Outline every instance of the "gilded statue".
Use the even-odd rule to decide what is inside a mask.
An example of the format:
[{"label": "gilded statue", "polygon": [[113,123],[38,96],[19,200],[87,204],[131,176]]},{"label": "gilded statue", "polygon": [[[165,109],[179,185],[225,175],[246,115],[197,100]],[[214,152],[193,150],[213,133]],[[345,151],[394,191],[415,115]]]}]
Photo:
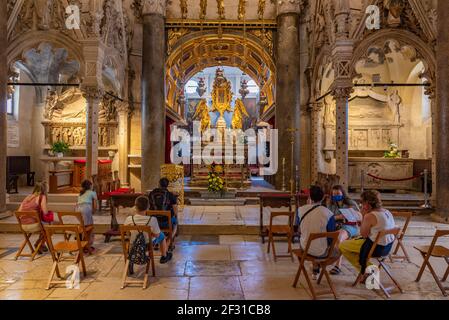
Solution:
[{"label": "gilded statue", "polygon": [[212,97],[212,105],[211,112],[219,112],[221,120],[223,118],[224,112],[232,112],[231,102],[232,98],[231,84],[224,76],[224,71],[217,67],[215,79],[213,84]]},{"label": "gilded statue", "polygon": [[225,19],[225,13],[224,0],[217,0],[217,6],[219,19]]},{"label": "gilded statue", "polygon": [[193,116],[193,120],[195,120],[199,119],[201,123],[201,132],[203,132],[208,129],[209,129],[211,124],[211,120],[208,107],[205,99],[202,99],[198,104],[196,108],[195,113]]},{"label": "gilded statue", "polygon": [[258,16],[260,20],[263,20],[265,10],[266,0],[259,0],[258,7]]},{"label": "gilded statue", "polygon": [[242,100],[240,99],[236,99],[234,108],[234,112],[232,120],[232,129],[243,129],[243,122],[244,118],[249,117],[249,115]]},{"label": "gilded statue", "polygon": [[207,0],[200,0],[200,18],[201,20],[205,19],[206,15],[207,5]]},{"label": "gilded statue", "polygon": [[182,19],[186,19],[188,14],[188,11],[187,0],[180,0],[181,12]]},{"label": "gilded statue", "polygon": [[246,10],[246,4],[247,0],[239,0],[238,9],[238,18],[239,20],[243,20],[245,18]]}]

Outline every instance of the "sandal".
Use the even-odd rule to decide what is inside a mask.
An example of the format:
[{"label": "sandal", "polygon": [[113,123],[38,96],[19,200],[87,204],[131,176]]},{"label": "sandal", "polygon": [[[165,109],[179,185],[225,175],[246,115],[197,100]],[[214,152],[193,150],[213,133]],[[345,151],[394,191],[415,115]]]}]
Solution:
[{"label": "sandal", "polygon": [[335,266],[330,270],[330,274],[333,275],[338,275],[343,272],[342,271],[340,268],[341,267]]}]

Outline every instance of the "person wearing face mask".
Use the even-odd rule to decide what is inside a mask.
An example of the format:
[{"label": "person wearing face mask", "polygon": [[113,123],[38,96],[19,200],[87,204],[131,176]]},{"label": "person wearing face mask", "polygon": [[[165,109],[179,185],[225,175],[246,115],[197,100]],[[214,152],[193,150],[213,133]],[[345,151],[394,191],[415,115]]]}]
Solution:
[{"label": "person wearing face mask", "polygon": [[[361,198],[363,219],[360,229],[361,237],[344,241],[339,245],[339,249],[342,254],[355,268],[358,271],[365,275],[365,280],[368,275],[364,273],[367,266],[367,257],[379,232],[395,228],[395,223],[392,213],[383,208],[379,192],[374,190],[369,190],[362,193]],[[373,255],[375,257],[385,256],[389,254],[396,236],[390,234],[383,237],[375,249]]]},{"label": "person wearing face mask", "polygon": [[[347,209],[352,208],[359,214],[359,208],[356,202],[348,197],[344,189],[341,185],[335,185],[332,189],[331,197],[328,198],[326,205],[329,210],[334,214],[334,217],[337,222],[337,227],[339,231],[339,235],[338,244],[346,240],[360,236],[359,227],[356,223],[349,222],[346,220],[340,211],[340,209]],[[341,262],[342,258],[340,258],[333,267],[330,272],[333,275],[337,275],[341,273]],[[360,214],[359,220],[363,220],[361,214]]]}]

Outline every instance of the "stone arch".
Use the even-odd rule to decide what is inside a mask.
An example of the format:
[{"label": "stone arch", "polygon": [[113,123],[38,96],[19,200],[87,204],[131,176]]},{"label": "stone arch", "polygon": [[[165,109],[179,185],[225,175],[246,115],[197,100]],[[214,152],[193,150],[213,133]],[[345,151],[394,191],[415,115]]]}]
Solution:
[{"label": "stone arch", "polygon": [[[178,84],[173,80],[181,78],[179,73],[184,72],[186,82],[193,76],[204,68],[222,65],[227,66],[238,67],[250,76],[267,96],[269,106],[273,105],[274,101],[275,71],[275,62],[267,47],[263,45],[257,37],[248,34],[245,38],[242,32],[233,32],[225,33],[219,38],[215,32],[197,32],[185,35],[176,41],[171,49],[167,59],[166,66],[167,74],[172,78],[167,80],[167,88],[166,97],[169,104],[173,104],[176,100],[177,88]],[[247,49],[245,53],[245,45]]]},{"label": "stone arch", "polygon": [[78,43],[68,36],[58,31],[50,30],[45,32],[39,31],[27,33],[17,38],[9,44],[7,54],[7,65],[9,66],[17,60],[21,58],[23,53],[27,50],[38,47],[43,42],[49,43],[56,47],[65,48],[68,52],[68,59],[77,60],[80,64],[80,69],[78,73],[79,76],[83,76],[85,73],[84,58],[80,44]]},{"label": "stone arch", "polygon": [[317,99],[321,96],[321,87],[318,86],[318,81],[321,75],[321,71],[325,68],[326,68],[329,63],[331,63],[331,54],[329,46],[323,46],[316,58],[316,61],[314,66],[313,71],[311,82],[311,89],[312,87],[311,96],[311,101],[315,101]]},{"label": "stone arch", "polygon": [[408,31],[399,29],[386,29],[375,32],[364,39],[361,42],[355,49],[350,65],[350,73],[352,78],[357,77],[356,66],[358,62],[366,56],[370,47],[382,45],[389,40],[397,41],[402,46],[410,46],[416,50],[416,58],[420,58],[425,65],[427,78],[431,81],[435,81],[436,59],[435,54],[430,45],[429,45],[412,33]]}]

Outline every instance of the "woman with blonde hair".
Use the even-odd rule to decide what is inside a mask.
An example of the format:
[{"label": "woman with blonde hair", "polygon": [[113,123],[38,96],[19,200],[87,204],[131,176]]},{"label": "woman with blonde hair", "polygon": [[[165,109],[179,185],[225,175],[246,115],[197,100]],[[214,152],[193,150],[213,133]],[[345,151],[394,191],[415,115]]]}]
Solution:
[{"label": "woman with blonde hair", "polygon": [[[32,194],[28,195],[22,202],[18,210],[19,211],[35,211],[39,213],[41,221],[27,220],[21,221],[22,225],[25,230],[33,230],[40,227],[40,223],[49,223],[53,222],[53,218],[54,216],[53,212],[49,211],[47,207],[47,186],[45,182],[39,182],[35,184]],[[45,245],[42,246],[42,251],[48,251]],[[36,244],[41,240],[39,239]]]}]

